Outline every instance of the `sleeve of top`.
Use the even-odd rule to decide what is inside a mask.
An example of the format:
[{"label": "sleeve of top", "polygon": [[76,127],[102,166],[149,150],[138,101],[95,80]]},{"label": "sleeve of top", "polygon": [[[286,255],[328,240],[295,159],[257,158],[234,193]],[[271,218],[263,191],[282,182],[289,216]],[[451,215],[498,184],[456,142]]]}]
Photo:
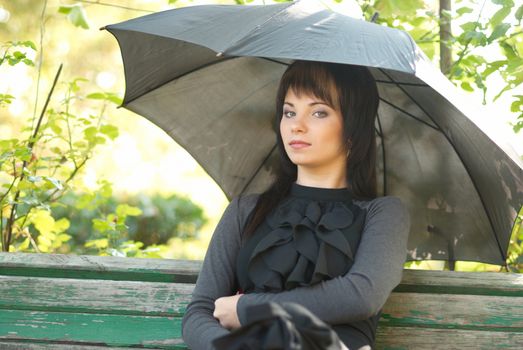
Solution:
[{"label": "sleeve of top", "polygon": [[236,260],[241,241],[240,226],[240,213],[239,198],[234,198],[226,209],[212,236],[206,255],[193,292],[191,301],[188,305],[182,323],[182,335],[185,343],[192,349],[212,349],[212,340],[229,332],[213,317],[214,303],[217,298],[235,294],[237,290],[235,274]]},{"label": "sleeve of top", "polygon": [[375,199],[368,209],[366,220],[360,243],[357,250],[354,263],[349,272],[345,275],[310,286],[296,288],[292,290],[275,293],[255,293],[243,295],[236,306],[241,325],[245,323],[245,311],[249,306],[270,302],[294,302],[303,305],[321,319],[330,324],[340,324],[369,318],[378,313],[383,306],[394,287],[398,285],[401,280],[404,262],[406,258],[408,233],[410,229],[410,219],[407,209],[398,197],[388,196]]}]

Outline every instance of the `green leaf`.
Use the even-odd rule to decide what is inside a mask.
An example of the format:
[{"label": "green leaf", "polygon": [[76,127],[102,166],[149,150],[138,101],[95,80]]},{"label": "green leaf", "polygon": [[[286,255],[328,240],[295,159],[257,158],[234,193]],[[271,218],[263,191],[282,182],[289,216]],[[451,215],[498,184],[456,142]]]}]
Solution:
[{"label": "green leaf", "polygon": [[57,135],[61,135],[62,134],[62,130],[54,121],[49,123],[49,126],[53,132]]},{"label": "green leaf", "polygon": [[108,247],[109,243],[108,239],[106,238],[101,238],[103,239],[98,239],[87,241],[84,246],[88,248],[91,247],[95,247],[99,249],[104,249]]},{"label": "green leaf", "polygon": [[72,236],[68,234],[62,233],[57,236],[57,240],[59,240],[61,242],[65,242],[69,241],[72,237]]},{"label": "green leaf", "polygon": [[87,95],[86,97],[90,99],[104,99],[106,98],[105,93],[97,92],[96,93],[92,93]]},{"label": "green leaf", "polygon": [[128,204],[119,204],[116,209],[116,213],[118,217],[134,216],[138,216],[142,214],[142,210],[140,208],[127,205]]},{"label": "green leaf", "polygon": [[510,108],[511,112],[516,113],[523,110],[523,101],[519,100],[519,101],[517,100],[513,102],[512,103]]},{"label": "green leaf", "polygon": [[100,128],[100,132],[107,136],[112,140],[114,140],[119,135],[119,131],[118,128],[112,125],[102,125]]},{"label": "green leaf", "polygon": [[69,21],[74,25],[81,28],[85,29],[89,29],[87,18],[84,8],[79,3],[74,5],[63,5],[59,7],[58,12],[63,14],[67,14]]},{"label": "green leaf", "polygon": [[441,13],[441,17],[447,19],[447,20],[451,20],[452,18],[452,12],[447,10],[442,10]]},{"label": "green leaf", "polygon": [[462,7],[456,10],[456,13],[461,16],[462,15],[468,13],[472,13],[473,11],[473,9],[469,7],[465,7],[467,6],[463,7]]},{"label": "green leaf", "polygon": [[473,31],[469,31],[465,33],[464,32],[464,36],[465,40],[470,41],[470,43],[476,46],[485,46],[487,43],[487,38],[485,34],[481,32]]},{"label": "green leaf", "polygon": [[490,27],[494,28],[500,24],[510,13],[512,8],[508,7],[503,7],[494,14],[491,18],[488,23]]},{"label": "green leaf", "polygon": [[95,92],[97,93],[92,93],[87,95],[86,97],[92,99],[97,99],[106,100],[115,104],[119,105],[122,103],[122,99],[116,94],[115,93],[111,93]]},{"label": "green leaf", "polygon": [[106,93],[106,97],[108,101],[115,103],[113,104],[121,105],[122,103],[122,98],[120,98],[117,94],[113,93]]},{"label": "green leaf", "polygon": [[501,60],[497,61],[491,62],[487,64],[487,68],[484,70],[483,75],[486,77],[493,73],[494,72],[498,71],[500,68],[508,63],[506,60]]},{"label": "green leaf", "polygon": [[499,44],[501,46],[503,53],[510,62],[510,60],[519,59],[518,54],[514,47],[506,42],[507,41],[500,41]]},{"label": "green leaf", "polygon": [[28,47],[34,50],[35,51],[37,50],[36,45],[31,41],[24,41],[19,43],[21,44],[19,45],[26,47]]},{"label": "green leaf", "polygon": [[505,35],[508,30],[510,29],[511,25],[508,23],[501,23],[495,27],[492,33],[488,39],[488,42],[491,43],[497,39]]},{"label": "green leaf", "polygon": [[92,126],[85,129],[84,130],[84,138],[90,143],[94,143],[94,141],[98,133],[98,129],[96,127]]},{"label": "green leaf", "polygon": [[44,179],[49,183],[53,185],[53,187],[59,190],[61,190],[63,189],[63,185],[62,184],[59,180],[52,177],[44,176]]},{"label": "green leaf", "polygon": [[53,232],[55,227],[55,220],[48,211],[44,210],[37,210],[31,215],[30,220],[38,231],[40,232],[41,236],[46,236]]},{"label": "green leaf", "polygon": [[70,227],[70,223],[68,219],[66,218],[61,218],[55,222],[54,229],[54,233],[59,233],[63,232],[69,228]]},{"label": "green leaf", "polygon": [[522,5],[516,10],[515,14],[515,18],[519,21],[521,21],[523,17],[523,5]]},{"label": "green leaf", "polygon": [[0,106],[2,106],[2,104],[10,104],[15,97],[11,95],[7,94],[0,94]]},{"label": "green leaf", "polygon": [[23,161],[28,161],[31,159],[32,153],[31,149],[27,147],[20,147],[16,149],[15,148],[14,155],[15,157]]},{"label": "green leaf", "polygon": [[380,16],[386,18],[391,17],[395,15],[410,16],[415,16],[417,9],[421,9],[425,8],[424,0],[377,0],[374,5],[376,9],[380,14]]},{"label": "green leaf", "polygon": [[63,5],[59,7],[58,12],[64,14],[69,14],[71,11],[71,7],[72,9],[73,5]]},{"label": "green leaf", "polygon": [[93,228],[98,231],[102,233],[114,230],[114,224],[108,222],[104,220],[98,219],[92,219]]},{"label": "green leaf", "polygon": [[460,26],[461,29],[466,32],[474,32],[478,25],[478,23],[476,22],[468,22],[461,25]]},{"label": "green leaf", "polygon": [[504,7],[512,7],[514,6],[514,2],[511,0],[492,0],[492,4],[493,3],[497,5],[500,5]]},{"label": "green leaf", "polygon": [[27,238],[18,246],[17,251],[26,251],[29,247],[30,243],[30,239],[28,238]]}]

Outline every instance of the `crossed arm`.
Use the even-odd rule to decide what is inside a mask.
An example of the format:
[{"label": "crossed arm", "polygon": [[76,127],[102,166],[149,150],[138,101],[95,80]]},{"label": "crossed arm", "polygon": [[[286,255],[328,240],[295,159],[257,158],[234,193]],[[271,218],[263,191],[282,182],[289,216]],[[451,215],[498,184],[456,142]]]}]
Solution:
[{"label": "crossed arm", "polygon": [[227,333],[229,329],[239,327],[245,318],[245,311],[249,306],[269,302],[296,302],[304,306],[325,322],[332,324],[339,324],[368,318],[376,314],[382,307],[391,291],[400,281],[406,254],[406,246],[410,224],[408,212],[400,200],[395,197],[382,197],[370,202],[361,241],[351,270],[345,275],[307,287],[301,287],[277,293],[259,293],[243,295],[236,295],[237,289],[235,275],[237,254],[241,246],[241,233],[242,221],[254,206],[255,196],[240,199],[236,198],[230,203],[217,227],[212,239],[190,303],[183,321],[183,336],[186,343],[193,348],[208,348],[213,339]]}]

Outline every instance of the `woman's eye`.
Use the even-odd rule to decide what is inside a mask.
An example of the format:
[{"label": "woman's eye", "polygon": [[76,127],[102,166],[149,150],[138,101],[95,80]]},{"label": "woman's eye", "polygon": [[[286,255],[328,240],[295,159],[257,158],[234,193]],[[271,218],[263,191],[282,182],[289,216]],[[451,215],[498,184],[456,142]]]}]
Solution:
[{"label": "woman's eye", "polygon": [[323,118],[327,116],[328,114],[327,112],[321,111],[317,111],[313,113],[314,116],[319,118]]},{"label": "woman's eye", "polygon": [[294,116],[296,114],[292,111],[283,111],[283,116],[284,116],[288,118],[290,118]]}]

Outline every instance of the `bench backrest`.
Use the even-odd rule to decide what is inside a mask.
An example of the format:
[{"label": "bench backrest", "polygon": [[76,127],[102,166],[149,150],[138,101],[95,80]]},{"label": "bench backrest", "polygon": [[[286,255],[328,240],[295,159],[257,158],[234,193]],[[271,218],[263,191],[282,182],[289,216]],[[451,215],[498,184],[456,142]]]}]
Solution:
[{"label": "bench backrest", "polygon": [[[202,263],[193,261],[39,254],[0,253],[0,349],[102,349],[107,346],[124,348],[141,347],[160,349],[185,349],[181,336],[181,320]],[[523,275],[500,273],[477,273],[405,270],[403,281],[394,291],[383,310],[377,337],[377,349],[523,349]]]}]

